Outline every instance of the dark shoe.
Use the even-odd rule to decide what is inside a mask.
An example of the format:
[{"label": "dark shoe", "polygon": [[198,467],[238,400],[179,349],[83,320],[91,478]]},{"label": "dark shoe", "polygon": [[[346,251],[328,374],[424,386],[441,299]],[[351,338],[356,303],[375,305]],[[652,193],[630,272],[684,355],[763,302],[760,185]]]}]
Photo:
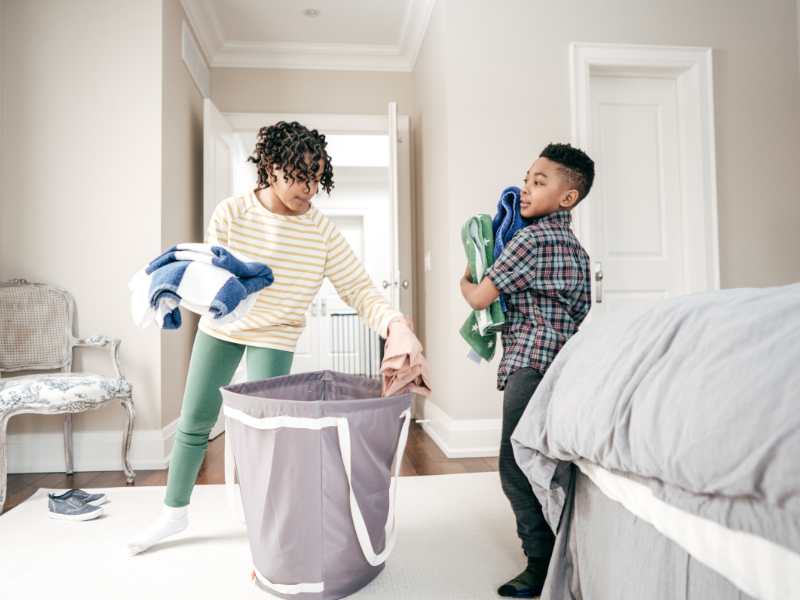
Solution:
[{"label": "dark shoe", "polygon": [[63,499],[48,494],[49,517],[56,519],[75,521],[84,521],[94,519],[100,516],[104,513],[104,507],[94,506],[85,503],[75,496],[69,496]]},{"label": "dark shoe", "polygon": [[59,495],[51,494],[53,493],[48,494],[49,497],[58,500],[66,500],[67,498],[74,497],[86,504],[93,506],[100,506],[108,501],[108,500],[105,494],[93,494],[80,489],[71,489]]},{"label": "dark shoe", "polygon": [[497,592],[501,597],[520,598],[534,598],[539,596],[544,586],[545,577],[536,575],[527,569],[517,576],[498,588]]}]

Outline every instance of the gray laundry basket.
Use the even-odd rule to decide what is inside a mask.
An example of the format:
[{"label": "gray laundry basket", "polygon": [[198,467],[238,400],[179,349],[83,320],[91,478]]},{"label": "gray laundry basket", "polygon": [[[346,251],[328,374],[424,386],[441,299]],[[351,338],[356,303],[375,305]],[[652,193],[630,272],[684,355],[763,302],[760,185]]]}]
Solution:
[{"label": "gray laundry basket", "polygon": [[[284,598],[329,600],[344,597],[362,588],[380,573],[395,541],[394,508],[397,478],[409,430],[411,393],[382,398],[380,381],[329,371],[322,371],[267,379],[222,387],[226,430],[239,478],[240,496],[252,554],[254,580],[263,589]],[[228,490],[234,490],[232,467],[225,470]]]}]

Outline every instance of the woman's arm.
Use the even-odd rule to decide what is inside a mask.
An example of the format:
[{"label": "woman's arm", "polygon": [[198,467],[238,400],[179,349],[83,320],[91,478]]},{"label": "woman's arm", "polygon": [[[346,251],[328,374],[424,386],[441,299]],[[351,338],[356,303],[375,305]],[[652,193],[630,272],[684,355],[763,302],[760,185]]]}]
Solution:
[{"label": "woman's arm", "polygon": [[388,337],[388,324],[396,319],[403,319],[402,313],[393,309],[383,295],[378,290],[342,235],[336,228],[332,228],[327,244],[327,252],[324,275],[328,277],[342,300],[356,311],[369,327],[383,337]]},{"label": "woman's arm", "polygon": [[209,221],[205,237],[205,243],[215,245],[227,246],[228,242],[228,232],[232,218],[230,202],[227,199],[220,202],[215,208]]}]

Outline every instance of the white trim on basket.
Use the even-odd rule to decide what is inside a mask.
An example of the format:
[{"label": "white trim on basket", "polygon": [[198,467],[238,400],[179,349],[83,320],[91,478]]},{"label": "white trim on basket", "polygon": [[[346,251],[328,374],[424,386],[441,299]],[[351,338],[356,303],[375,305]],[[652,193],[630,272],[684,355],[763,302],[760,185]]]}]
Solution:
[{"label": "white trim on basket", "polygon": [[324,582],[289,584],[281,584],[273,583],[262,574],[259,571],[254,565],[253,572],[258,580],[267,587],[279,593],[291,595],[303,593],[320,593],[324,591]]},{"label": "white trim on basket", "polygon": [[269,430],[283,428],[295,428],[317,430],[328,427],[336,427],[338,423],[338,418],[334,417],[309,418],[288,416],[284,415],[280,416],[259,418],[254,417],[237,409],[228,406],[224,406],[224,415],[256,429]]}]

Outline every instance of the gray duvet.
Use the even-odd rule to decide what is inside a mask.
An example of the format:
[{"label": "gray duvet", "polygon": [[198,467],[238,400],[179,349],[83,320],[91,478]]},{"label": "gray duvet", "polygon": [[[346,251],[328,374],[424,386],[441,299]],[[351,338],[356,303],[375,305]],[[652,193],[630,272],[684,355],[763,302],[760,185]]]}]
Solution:
[{"label": "gray duvet", "polygon": [[664,501],[733,529],[751,532],[800,553],[800,284],[775,288],[725,290],[670,299],[637,314],[620,313],[588,323],[562,348],[533,397],[512,437],[516,459],[530,480],[554,531],[558,527],[568,487],[568,462],[580,458],[644,482]]}]

